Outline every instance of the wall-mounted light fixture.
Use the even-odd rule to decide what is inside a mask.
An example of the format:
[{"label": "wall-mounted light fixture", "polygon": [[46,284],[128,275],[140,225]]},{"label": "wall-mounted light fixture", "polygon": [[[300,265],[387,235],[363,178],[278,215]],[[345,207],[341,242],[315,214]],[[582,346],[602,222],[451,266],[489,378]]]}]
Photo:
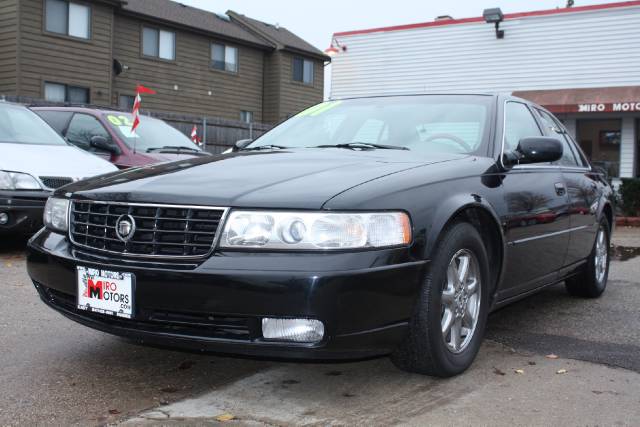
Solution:
[{"label": "wall-mounted light fixture", "polygon": [[504,30],[499,30],[500,23],[504,20],[504,16],[500,8],[491,8],[489,9],[485,9],[483,13],[483,17],[487,23],[491,23],[495,24],[496,38],[500,39],[504,38]]},{"label": "wall-mounted light fixture", "polygon": [[331,57],[335,57],[337,55],[342,52],[346,52],[348,48],[344,45],[342,45],[334,38],[331,43],[330,47],[324,50],[325,54]]}]

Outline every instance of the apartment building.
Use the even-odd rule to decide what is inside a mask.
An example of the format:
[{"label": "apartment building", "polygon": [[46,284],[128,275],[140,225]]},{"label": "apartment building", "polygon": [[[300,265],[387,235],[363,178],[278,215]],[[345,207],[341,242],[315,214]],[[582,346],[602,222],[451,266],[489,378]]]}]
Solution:
[{"label": "apartment building", "polygon": [[157,95],[145,96],[144,108],[148,110],[193,115],[204,115],[233,120],[276,123],[321,100],[323,96],[323,68],[329,57],[284,27],[259,21],[232,11],[216,14],[167,0],[0,0],[0,94],[71,103],[103,105],[128,109],[132,105],[137,83],[157,90]]}]

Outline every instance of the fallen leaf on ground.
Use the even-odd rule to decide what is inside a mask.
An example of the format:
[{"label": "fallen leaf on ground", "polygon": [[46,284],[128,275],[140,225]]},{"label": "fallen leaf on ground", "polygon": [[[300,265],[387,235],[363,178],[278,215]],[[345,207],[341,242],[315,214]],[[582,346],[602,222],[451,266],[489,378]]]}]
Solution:
[{"label": "fallen leaf on ground", "polygon": [[494,371],[493,369],[494,374],[503,376],[507,374],[503,371],[499,369],[494,367]]},{"label": "fallen leaf on ground", "polygon": [[220,422],[223,422],[230,421],[236,418],[235,417],[233,414],[225,413],[215,417],[215,419]]},{"label": "fallen leaf on ground", "polygon": [[554,354],[549,354],[545,356],[546,358],[551,359],[558,359],[559,357],[558,355]]},{"label": "fallen leaf on ground", "polygon": [[515,373],[520,374],[524,374],[524,370],[522,369],[517,369],[516,368]]},{"label": "fallen leaf on ground", "polygon": [[167,387],[161,388],[160,391],[166,393],[174,393],[178,391],[178,387],[168,386]]},{"label": "fallen leaf on ground", "polygon": [[109,414],[116,415],[122,413],[117,409],[110,409],[108,410]]},{"label": "fallen leaf on ground", "polygon": [[561,369],[556,372],[558,374],[563,374],[567,373],[567,370],[565,369]]}]

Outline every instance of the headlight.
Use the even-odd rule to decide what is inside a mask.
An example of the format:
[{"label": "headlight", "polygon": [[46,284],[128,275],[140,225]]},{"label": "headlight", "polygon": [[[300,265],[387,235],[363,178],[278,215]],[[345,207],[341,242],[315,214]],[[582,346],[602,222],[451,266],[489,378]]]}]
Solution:
[{"label": "headlight", "polygon": [[44,211],[44,218],[43,218],[45,226],[55,231],[64,232],[68,231],[68,222],[69,200],[60,198],[50,197],[46,203]]},{"label": "headlight", "polygon": [[39,190],[43,188],[41,186],[38,182],[34,177],[28,174],[16,172],[0,171],[0,189],[7,190]]},{"label": "headlight", "polygon": [[296,250],[329,250],[371,248],[405,245],[411,242],[411,226],[408,214],[401,212],[340,213],[312,212],[245,211],[233,211],[226,221],[220,244],[224,248],[252,248]]}]

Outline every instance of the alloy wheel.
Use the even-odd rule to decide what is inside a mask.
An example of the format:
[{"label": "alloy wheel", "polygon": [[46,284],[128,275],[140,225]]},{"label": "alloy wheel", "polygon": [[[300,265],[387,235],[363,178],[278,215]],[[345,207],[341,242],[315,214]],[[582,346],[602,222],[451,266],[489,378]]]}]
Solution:
[{"label": "alloy wheel", "polygon": [[442,336],[447,347],[452,353],[459,353],[465,350],[473,337],[479,319],[481,299],[481,281],[479,265],[477,258],[472,252],[466,249],[461,249],[453,255],[448,266],[446,282],[443,287],[441,299],[441,326]]},{"label": "alloy wheel", "polygon": [[597,235],[594,261],[595,265],[595,269],[596,279],[599,284],[603,283],[605,276],[607,267],[608,253],[608,246],[605,231],[601,226]]}]

